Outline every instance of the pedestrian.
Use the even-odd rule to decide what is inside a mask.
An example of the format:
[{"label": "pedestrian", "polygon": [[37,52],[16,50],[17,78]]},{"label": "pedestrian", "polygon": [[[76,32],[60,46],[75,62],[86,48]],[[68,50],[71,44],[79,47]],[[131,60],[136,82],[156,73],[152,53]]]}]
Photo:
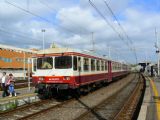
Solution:
[{"label": "pedestrian", "polygon": [[8,76],[7,77],[6,72],[1,73],[3,74],[3,75],[1,79],[1,83],[3,94],[2,92],[2,97],[5,97],[9,95],[8,90],[7,82]]},{"label": "pedestrian", "polygon": [[13,95],[16,96],[15,89],[14,91],[14,86],[15,80],[12,74],[9,74],[9,78],[8,79],[7,84],[9,88],[9,93],[10,93],[9,97],[12,97]]}]

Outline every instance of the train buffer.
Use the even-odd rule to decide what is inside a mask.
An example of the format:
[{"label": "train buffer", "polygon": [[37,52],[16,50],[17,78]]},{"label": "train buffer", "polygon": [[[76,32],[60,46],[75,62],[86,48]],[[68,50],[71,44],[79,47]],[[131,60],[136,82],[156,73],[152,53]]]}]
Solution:
[{"label": "train buffer", "polygon": [[2,112],[8,110],[13,109],[19,106],[27,104],[34,102],[39,101],[39,99],[36,93],[34,93],[35,89],[36,88],[32,87],[31,88],[29,91],[28,88],[25,88],[15,89],[17,96],[11,97],[7,97],[9,96],[2,98],[2,91],[0,91],[0,112]]}]

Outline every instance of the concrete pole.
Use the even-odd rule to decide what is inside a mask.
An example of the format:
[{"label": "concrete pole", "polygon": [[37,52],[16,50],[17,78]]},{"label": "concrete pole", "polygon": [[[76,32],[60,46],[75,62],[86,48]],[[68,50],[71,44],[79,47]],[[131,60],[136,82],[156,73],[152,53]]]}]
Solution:
[{"label": "concrete pole", "polygon": [[158,64],[157,62],[158,73],[158,77],[159,75],[159,53],[157,53],[157,58]]},{"label": "concrete pole", "polygon": [[30,92],[30,59],[28,57],[28,89]]},{"label": "concrete pole", "polygon": [[23,67],[24,79],[25,81],[25,61],[26,63],[25,58],[25,51],[24,54],[24,66]]},{"label": "concrete pole", "polygon": [[108,55],[111,60],[111,49],[109,45],[108,50]]},{"label": "concrete pole", "polygon": [[157,56],[157,65],[158,75],[159,77],[159,44],[158,40],[157,29],[155,27],[155,31],[156,41],[156,46],[157,52],[156,50]]},{"label": "concrete pole", "polygon": [[146,69],[145,67],[147,73],[147,51],[145,51],[145,59]]}]

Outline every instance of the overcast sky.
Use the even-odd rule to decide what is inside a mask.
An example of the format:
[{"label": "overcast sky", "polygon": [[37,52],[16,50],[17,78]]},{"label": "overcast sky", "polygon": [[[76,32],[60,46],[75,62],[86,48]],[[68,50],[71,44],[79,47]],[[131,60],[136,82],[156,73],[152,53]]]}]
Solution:
[{"label": "overcast sky", "polygon": [[[157,27],[158,36],[160,39],[160,4],[159,0],[106,0],[106,2],[112,10],[114,14],[118,20],[118,23],[107,7],[104,0],[91,0],[91,1],[101,13],[105,17],[106,21],[102,18],[89,2],[88,0],[0,0],[0,44],[10,45],[22,48],[37,48],[42,49],[43,34],[42,34],[41,30],[44,29],[46,30],[44,34],[45,38],[45,48],[48,48],[52,42],[59,45],[67,47],[90,50],[92,49],[92,31],[93,33],[93,40],[95,44],[94,49],[100,54],[109,56],[109,47],[111,51],[111,57],[114,59],[123,60],[131,63],[135,63],[135,57],[133,53],[133,47],[135,46],[136,54],[137,52],[138,62],[142,62],[146,60],[153,61],[155,62],[157,58],[156,57],[155,50],[154,46],[156,41],[155,32],[155,27]],[[121,27],[118,24],[120,23]]]}]

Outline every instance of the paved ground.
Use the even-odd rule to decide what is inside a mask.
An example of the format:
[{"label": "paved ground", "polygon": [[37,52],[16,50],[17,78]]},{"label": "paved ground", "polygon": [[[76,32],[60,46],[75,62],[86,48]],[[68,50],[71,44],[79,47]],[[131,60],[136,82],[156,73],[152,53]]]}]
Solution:
[{"label": "paved ground", "polygon": [[160,94],[160,78],[149,78],[151,91],[151,99],[150,104],[148,108],[147,116],[147,120],[160,120],[160,98],[159,100]]},{"label": "paved ground", "polygon": [[160,120],[160,97],[159,99],[160,95],[160,76],[158,79],[157,77],[151,78],[147,76],[145,76],[146,78],[146,89],[145,94],[141,108],[140,114],[139,115],[138,120]]},{"label": "paved ground", "polygon": [[[17,96],[21,96],[22,95],[34,93],[35,90],[34,87],[31,87],[30,91],[28,88],[15,89],[15,90],[17,94]],[[0,99],[3,99],[5,98],[2,98],[2,91],[0,91]],[[5,97],[6,100],[7,97]]]}]

